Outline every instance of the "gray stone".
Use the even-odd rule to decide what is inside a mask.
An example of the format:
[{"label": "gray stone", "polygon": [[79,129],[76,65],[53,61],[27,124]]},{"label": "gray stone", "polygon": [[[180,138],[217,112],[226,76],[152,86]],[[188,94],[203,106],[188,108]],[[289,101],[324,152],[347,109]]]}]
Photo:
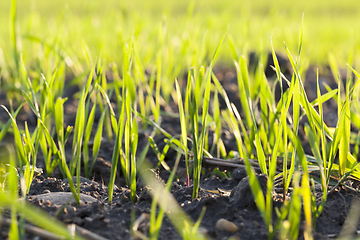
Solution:
[{"label": "gray stone", "polygon": [[[32,200],[41,200],[45,202],[49,201],[51,204],[62,205],[67,204],[68,202],[72,203],[76,203],[75,199],[72,193],[70,192],[52,192],[50,193],[37,195],[29,196]],[[80,201],[84,203],[90,203],[97,202],[98,200],[90,196],[80,193]]]}]

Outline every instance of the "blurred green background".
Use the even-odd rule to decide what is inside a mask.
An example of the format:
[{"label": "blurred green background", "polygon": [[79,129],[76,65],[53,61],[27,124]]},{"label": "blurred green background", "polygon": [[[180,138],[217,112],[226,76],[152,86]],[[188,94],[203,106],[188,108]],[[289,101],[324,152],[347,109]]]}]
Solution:
[{"label": "blurred green background", "polygon": [[[345,67],[349,54],[353,54],[356,61],[359,52],[360,4],[357,0],[337,1],[314,0],[294,1],[277,0],[269,1],[262,0],[242,1],[224,0],[220,1],[210,0],[186,1],[146,1],[142,0],[122,1],[109,0],[97,1],[74,0],[70,1],[20,0],[18,4],[17,25],[21,39],[21,52],[26,65],[34,65],[36,59],[40,59],[45,50],[38,40],[66,52],[79,71],[86,68],[86,56],[82,42],[88,47],[94,59],[102,51],[102,59],[108,63],[112,62],[121,63],[123,45],[134,36],[137,51],[145,66],[154,64],[160,48],[163,55],[168,55],[169,60],[174,61],[188,69],[193,61],[194,52],[202,53],[204,57],[199,56],[199,63],[208,60],[225,32],[234,41],[238,54],[245,54],[250,51],[268,51],[270,47],[270,35],[277,51],[284,52],[284,41],[294,54],[296,54],[302,17],[304,13],[304,40],[302,57],[317,65],[327,64],[329,53],[335,54],[340,66]],[[0,46],[2,54],[0,61],[0,65],[11,64],[10,16],[11,0],[1,2],[0,13]],[[228,41],[224,42],[219,61],[230,64],[232,60]]]}]

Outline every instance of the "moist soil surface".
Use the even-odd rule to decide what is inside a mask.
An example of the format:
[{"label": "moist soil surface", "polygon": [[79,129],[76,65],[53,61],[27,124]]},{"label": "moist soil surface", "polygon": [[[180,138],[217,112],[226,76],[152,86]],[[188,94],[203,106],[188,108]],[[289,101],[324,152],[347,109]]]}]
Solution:
[{"label": "moist soil surface", "polygon": [[[123,177],[119,165],[112,202],[108,203],[108,191],[107,186],[110,176],[113,142],[103,138],[101,148],[90,179],[81,178],[80,191],[83,195],[79,206],[68,198],[70,189],[67,179],[64,179],[58,168],[48,177],[46,172],[34,178],[28,196],[26,200],[66,224],[74,224],[98,235],[96,239],[124,239],[132,239],[131,229],[133,220],[142,219],[136,229],[147,237],[149,233],[149,216],[152,200],[148,191],[152,189],[139,179],[137,184],[136,201],[132,202],[130,198],[130,191]],[[190,179],[190,186],[186,186],[185,159],[181,159],[176,175],[176,180],[172,183],[171,192],[181,208],[196,222],[204,206],[206,210],[200,225],[200,230],[205,233],[211,239],[227,239],[231,237],[235,239],[268,239],[268,230],[254,202],[248,183],[246,172],[243,167],[229,167],[203,162],[203,170],[198,198],[192,199],[192,183]],[[345,223],[351,206],[360,196],[357,192],[360,186],[355,180],[347,180],[345,186],[339,186],[329,194],[323,211],[317,220],[315,229],[313,233],[315,239],[328,239],[338,236]],[[235,69],[222,66],[215,69],[216,75],[227,92],[230,100],[241,110]],[[304,83],[310,102],[316,98],[316,69],[311,67],[307,71]],[[325,121],[328,126],[335,127],[337,122],[337,106],[334,100],[330,100],[324,104]],[[159,239],[182,239],[167,217],[164,217],[160,233]],[[160,126],[173,135],[180,134],[180,127],[179,118],[164,115]],[[65,124],[74,126],[77,103],[70,95],[65,105]],[[334,89],[337,85],[328,68],[323,68],[319,79],[322,93],[325,92],[324,82]],[[281,208],[283,201],[283,195],[281,186],[276,186],[273,193],[274,209],[273,214],[275,223],[276,219],[275,208]],[[221,136],[227,151],[236,150],[236,142],[234,137],[230,132],[226,132]],[[219,219],[225,219],[237,225],[234,231],[222,230],[215,227]],[[17,118],[20,127],[27,120],[30,128],[36,126],[32,115],[24,111]],[[153,171],[159,181],[165,184],[170,173],[161,166]],[[139,153],[147,142],[147,137],[152,128],[139,133]],[[177,154],[174,150],[170,149],[167,154],[165,160],[172,170]],[[301,127],[300,136],[306,153],[312,155],[305,135]],[[146,158],[155,166],[159,163],[155,154],[150,147]],[[154,138],[161,152],[165,145],[164,136],[159,134]],[[291,80],[291,70],[286,60],[282,60],[282,70]],[[37,234],[25,231],[24,239],[47,239]],[[0,239],[6,239],[8,235],[8,228],[3,224],[0,229]],[[266,176],[257,173],[263,191],[266,191]],[[165,109],[168,113],[177,112],[177,107],[173,103],[169,103]],[[72,141],[70,137],[66,147],[67,151],[66,155],[71,157],[71,149]],[[265,70],[268,79],[274,79],[274,74],[268,66]],[[299,239],[303,238],[304,217],[300,222]],[[220,177],[216,175],[214,169],[226,172],[228,177]],[[39,155],[38,166],[45,169],[43,159]],[[224,100],[220,97],[220,108],[226,108]],[[4,122],[8,119],[3,112],[0,119]],[[317,195],[321,194],[321,187],[316,187]],[[277,98],[280,94],[280,88],[276,86]],[[302,127],[307,120],[305,116],[301,122]],[[67,93],[76,92],[76,89],[70,89]],[[4,216],[8,218],[9,212],[5,211]],[[3,98],[2,103],[7,104]],[[86,237],[91,240],[90,235]]]}]

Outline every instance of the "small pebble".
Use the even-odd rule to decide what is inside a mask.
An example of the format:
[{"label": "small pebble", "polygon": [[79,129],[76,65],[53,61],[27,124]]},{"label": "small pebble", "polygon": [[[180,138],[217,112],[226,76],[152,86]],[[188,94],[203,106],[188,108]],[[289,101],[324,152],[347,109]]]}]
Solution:
[{"label": "small pebble", "polygon": [[220,231],[233,232],[234,232],[238,231],[238,227],[232,222],[222,218],[218,220],[216,224],[216,229]]},{"label": "small pebble", "polygon": [[50,193],[50,190],[47,189],[42,192],[44,194]]}]

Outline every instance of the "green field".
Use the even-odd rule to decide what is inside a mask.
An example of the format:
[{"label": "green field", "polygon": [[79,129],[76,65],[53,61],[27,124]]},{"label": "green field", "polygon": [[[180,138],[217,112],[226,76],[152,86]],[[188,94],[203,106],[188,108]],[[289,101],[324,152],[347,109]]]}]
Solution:
[{"label": "green field", "polygon": [[[157,51],[163,47],[164,59],[176,56],[176,64],[181,64],[186,69],[191,65],[189,60],[196,50],[198,55],[210,55],[221,38],[225,33],[232,38],[239,53],[245,53],[251,51],[270,50],[270,35],[276,50],[284,52],[284,40],[291,50],[297,50],[298,38],[302,17],[304,13],[304,40],[303,56],[315,63],[327,64],[328,53],[334,53],[340,64],[344,65],[350,52],[356,54],[358,50],[359,35],[358,31],[360,24],[358,20],[360,9],[356,1],[310,1],[293,2],[276,0],[272,1],[233,1],[229,0],[217,1],[141,1],[135,0],[130,3],[110,0],[106,1],[93,1],[89,3],[85,1],[37,1],[18,1],[18,33],[22,38],[22,51],[25,62],[29,64],[34,63],[41,47],[37,44],[27,39],[26,36],[33,36],[46,43],[52,45],[55,41],[59,48],[67,52],[76,64],[84,65],[86,59],[81,42],[82,41],[88,46],[93,57],[98,56],[101,49],[103,58],[107,62],[121,62],[123,44],[134,34],[137,49],[146,66],[154,64]],[[10,1],[4,1],[1,8],[0,45],[5,57],[9,61],[11,45],[9,39],[9,17]],[[228,45],[221,52],[221,60],[227,62],[232,61]],[[163,39],[159,39],[160,31]]]}]

